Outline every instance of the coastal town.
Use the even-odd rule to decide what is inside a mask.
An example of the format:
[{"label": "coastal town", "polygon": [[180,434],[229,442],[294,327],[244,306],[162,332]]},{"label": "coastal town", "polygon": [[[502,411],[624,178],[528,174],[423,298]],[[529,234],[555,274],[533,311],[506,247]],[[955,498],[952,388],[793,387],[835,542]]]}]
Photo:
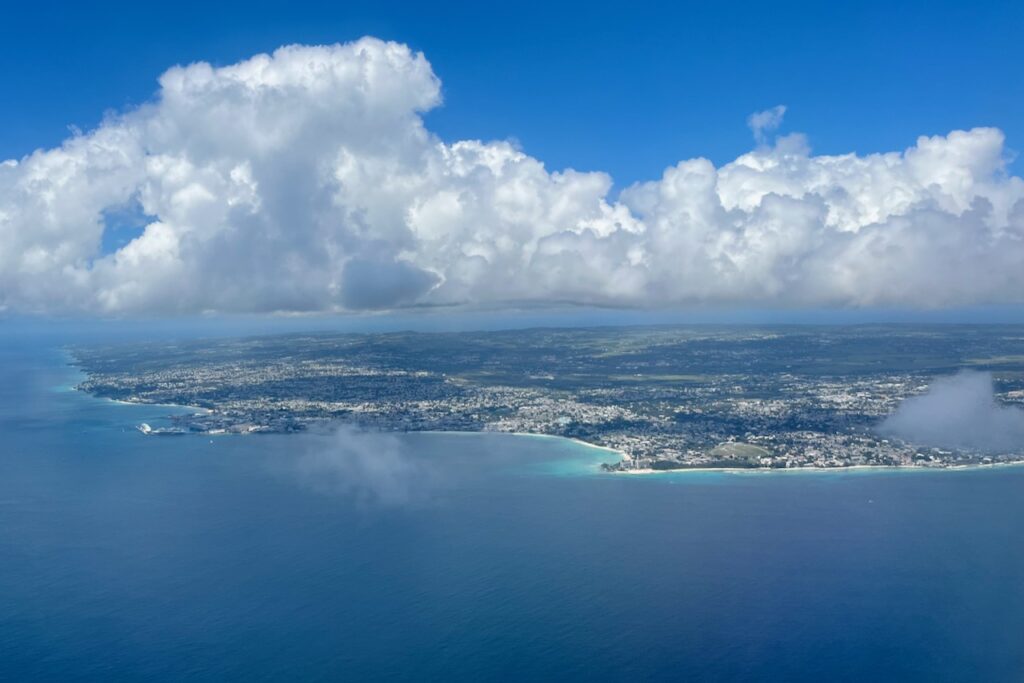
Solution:
[{"label": "coastal town", "polygon": [[924,332],[897,328],[833,330],[661,328],[525,330],[489,333],[342,335],[309,335],[73,349],[75,360],[89,376],[78,388],[96,395],[131,402],[191,406],[194,412],[168,418],[167,425],[139,427],[147,435],[288,433],[333,420],[381,431],[499,431],[563,436],[620,452],[622,459],[604,465],[609,471],[650,471],[695,468],[837,468],[858,466],[945,467],[1019,461],[1024,453],[948,449],[887,438],[876,427],[904,399],[924,391],[931,376],[965,364],[1002,370],[1001,401],[1024,406],[1021,372],[1007,367],[1022,361],[1001,351],[1016,340],[974,335],[972,348],[952,330],[947,340],[927,332],[928,357],[915,353]]}]

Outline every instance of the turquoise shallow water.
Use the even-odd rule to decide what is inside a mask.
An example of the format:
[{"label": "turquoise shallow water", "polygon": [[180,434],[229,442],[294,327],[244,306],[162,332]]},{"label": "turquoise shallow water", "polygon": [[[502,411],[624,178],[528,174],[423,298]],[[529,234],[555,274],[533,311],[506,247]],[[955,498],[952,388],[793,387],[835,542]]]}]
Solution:
[{"label": "turquoise shallow water", "polygon": [[0,680],[482,680],[593,680],[1024,681],[1024,470],[1017,468],[947,472],[858,472],[763,475],[692,473],[650,477],[600,474],[594,467],[610,455],[566,441],[504,435],[359,435],[345,431],[294,436],[208,437],[145,437],[133,429],[140,422],[158,423],[172,408],[119,405],[66,390],[75,379],[56,352],[36,346],[0,350]]}]

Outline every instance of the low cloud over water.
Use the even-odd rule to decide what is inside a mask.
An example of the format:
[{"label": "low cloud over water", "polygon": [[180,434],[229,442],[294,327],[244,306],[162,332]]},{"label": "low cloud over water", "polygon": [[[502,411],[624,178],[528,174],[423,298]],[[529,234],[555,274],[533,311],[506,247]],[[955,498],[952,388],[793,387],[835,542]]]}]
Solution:
[{"label": "low cloud over water", "polygon": [[1002,405],[997,401],[991,372],[962,371],[956,375],[935,380],[924,394],[906,399],[879,427],[880,433],[914,443],[943,448],[964,448],[992,452],[1008,452],[1024,450],[1024,409]]},{"label": "low cloud over water", "polygon": [[439,472],[424,459],[417,457],[397,435],[362,430],[348,425],[339,425],[321,433],[310,434],[304,441],[306,447],[297,462],[298,476],[302,483],[319,492],[353,499],[358,504],[366,506],[403,506],[424,504],[430,501],[437,492],[440,482]]}]

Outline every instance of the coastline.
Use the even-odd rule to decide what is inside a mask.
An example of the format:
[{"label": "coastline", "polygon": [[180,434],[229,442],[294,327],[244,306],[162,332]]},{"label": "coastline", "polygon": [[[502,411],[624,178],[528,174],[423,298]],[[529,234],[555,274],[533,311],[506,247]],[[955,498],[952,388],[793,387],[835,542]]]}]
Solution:
[{"label": "coastline", "polygon": [[[187,412],[202,414],[212,414],[212,410],[196,406],[116,399],[97,395],[79,388],[81,381],[72,380],[66,383],[55,386],[53,390],[62,391],[72,391],[93,399],[124,406],[167,408]],[[80,377],[88,378],[89,374],[82,368],[80,362],[75,358],[74,354],[65,347],[58,348],[58,352],[65,358],[67,367],[71,368]]]},{"label": "coastline", "polygon": [[[156,403],[127,400],[96,396],[87,392],[82,392],[93,398],[125,406],[143,407],[148,406],[155,407],[168,408],[200,414],[213,414],[212,410],[196,406],[177,404]],[[71,388],[75,391],[81,391],[76,387]]]},{"label": "coastline", "polygon": [[1024,466],[1024,460],[1019,461],[983,464],[957,465],[936,467],[907,465],[856,465],[836,467],[750,468],[716,468],[712,467],[671,469],[665,470],[643,469],[608,472],[613,475],[643,475],[647,476],[668,475],[678,475],[692,473],[721,473],[741,475],[792,474],[824,474],[848,472],[870,473],[875,472],[940,472],[953,471],[962,472]]},{"label": "coastline", "polygon": [[[652,476],[698,474],[766,475],[773,474],[836,474],[845,472],[864,473],[960,471],[971,471],[1024,466],[1024,459],[1018,461],[984,464],[956,465],[936,467],[908,465],[897,466],[879,465],[855,465],[839,467],[751,468],[728,468],[700,467],[659,470],[647,468],[641,469],[606,471],[598,467],[594,468],[602,474],[636,476]],[[588,449],[606,452],[616,456],[622,461],[633,460],[628,454],[613,448],[589,443],[578,438],[528,432],[472,431],[423,430],[418,432],[401,432],[410,433],[452,435],[503,434],[513,436],[567,441]]]},{"label": "coastline", "polygon": [[525,432],[517,432],[490,430],[462,431],[432,430],[420,430],[416,431],[396,431],[392,433],[429,434],[448,435],[476,435],[485,434],[506,435],[516,437],[525,437],[539,439],[558,440],[572,443],[588,449],[606,452],[616,456],[621,460],[632,460],[628,454],[613,448],[589,443],[575,437],[566,437],[554,434],[548,434]]},{"label": "coastline", "polygon": [[[756,475],[802,473],[813,474],[831,474],[845,472],[865,473],[902,472],[971,471],[1024,466],[1024,459],[1018,461],[945,466],[889,465],[855,465],[836,467],[753,468],[699,467],[658,470],[649,468],[607,471],[601,468],[601,463],[593,467],[596,472],[612,475],[653,476],[697,474],[713,474]],[[531,432],[513,432],[481,429],[472,431],[424,430],[381,430],[387,433],[406,433],[456,435],[501,434],[518,437],[559,440],[572,443],[585,448],[610,454],[620,462],[631,461],[631,456],[617,449],[587,442],[579,438]],[[76,383],[58,385],[57,389],[75,391],[91,398],[125,406],[166,408],[178,411],[200,414],[212,414],[213,410],[197,406],[144,402],[102,397],[79,389]],[[61,352],[68,361],[68,365],[78,373],[87,376],[69,350],[62,348]]]},{"label": "coastline", "polygon": [[633,459],[625,452],[609,447],[590,443],[575,437],[568,437],[552,434],[545,434],[525,432],[504,432],[483,430],[477,433],[486,433],[507,434],[515,436],[549,439],[556,439],[571,442],[589,449],[602,451],[616,456],[622,461],[629,461]]}]

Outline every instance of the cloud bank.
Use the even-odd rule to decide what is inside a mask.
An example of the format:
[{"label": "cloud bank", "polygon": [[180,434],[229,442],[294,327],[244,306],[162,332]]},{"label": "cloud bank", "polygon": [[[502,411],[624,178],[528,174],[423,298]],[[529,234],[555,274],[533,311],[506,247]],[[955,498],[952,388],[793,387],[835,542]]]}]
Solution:
[{"label": "cloud bank", "polygon": [[[0,310],[105,314],[373,310],[425,305],[569,302],[607,306],[678,307],[697,304],[841,307],[931,307],[1022,302],[1024,294],[1024,180],[1007,175],[1003,133],[988,127],[923,138],[904,151],[869,155],[813,156],[801,135],[782,136],[718,168],[706,159],[688,159],[666,169],[661,178],[633,186],[612,197],[612,178],[602,172],[554,171],[508,142],[442,141],[424,126],[423,113],[441,104],[440,84],[426,58],[403,45],[367,38],[341,46],[289,46],[224,68],[202,63],[168,69],[153,101],[68,139],[59,147],[0,163]],[[138,235],[113,253],[102,253],[103,236],[113,215],[143,216]],[[781,122],[783,107],[751,116],[750,125],[760,140]]]},{"label": "cloud bank", "polygon": [[880,433],[914,443],[943,448],[956,449],[964,448],[989,452],[1024,452],[1024,410],[1016,407],[999,405],[996,399],[991,373],[963,371],[956,375],[935,380],[925,394],[906,399],[880,426]]}]

